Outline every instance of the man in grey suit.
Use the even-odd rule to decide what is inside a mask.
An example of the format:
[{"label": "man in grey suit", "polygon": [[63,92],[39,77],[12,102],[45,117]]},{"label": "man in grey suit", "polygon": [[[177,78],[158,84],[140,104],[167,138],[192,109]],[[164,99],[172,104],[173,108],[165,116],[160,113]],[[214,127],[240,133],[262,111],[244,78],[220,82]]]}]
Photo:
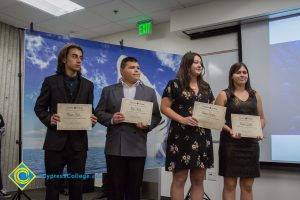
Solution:
[{"label": "man in grey suit", "polygon": [[[145,160],[147,153],[146,147],[147,133],[160,123],[161,117],[154,89],[143,84],[140,80],[141,71],[137,59],[130,57],[125,57],[121,63],[120,70],[122,77],[119,83],[103,88],[100,100],[95,111],[95,114],[98,119],[98,122],[107,127],[107,131],[105,149],[109,186],[111,189],[108,195],[109,200],[140,200],[140,188],[142,183]],[[128,98],[146,101],[153,102],[153,108],[151,125],[148,126],[140,122],[136,124],[128,123],[123,122],[125,119],[123,114],[119,112],[120,110],[122,98]]]}]

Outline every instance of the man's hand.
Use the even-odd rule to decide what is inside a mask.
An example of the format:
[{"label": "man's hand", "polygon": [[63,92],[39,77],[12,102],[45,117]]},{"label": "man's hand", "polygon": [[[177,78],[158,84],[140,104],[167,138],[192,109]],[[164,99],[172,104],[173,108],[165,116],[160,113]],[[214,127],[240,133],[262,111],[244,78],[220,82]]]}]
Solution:
[{"label": "man's hand", "polygon": [[51,116],[50,123],[52,126],[58,125],[57,124],[57,122],[60,122],[60,118],[58,114],[54,114]]},{"label": "man's hand", "polygon": [[97,122],[97,117],[93,114],[92,113],[91,120],[93,125],[95,125]]},{"label": "man's hand", "polygon": [[118,112],[117,112],[113,115],[112,119],[112,123],[114,124],[118,124],[124,121],[125,119],[124,115],[122,113]]},{"label": "man's hand", "polygon": [[147,125],[145,125],[141,122],[137,123],[136,122],[136,127],[140,129],[146,129],[150,127]]},{"label": "man's hand", "polygon": [[256,137],[257,141],[263,140],[265,138],[262,136],[258,136]]}]

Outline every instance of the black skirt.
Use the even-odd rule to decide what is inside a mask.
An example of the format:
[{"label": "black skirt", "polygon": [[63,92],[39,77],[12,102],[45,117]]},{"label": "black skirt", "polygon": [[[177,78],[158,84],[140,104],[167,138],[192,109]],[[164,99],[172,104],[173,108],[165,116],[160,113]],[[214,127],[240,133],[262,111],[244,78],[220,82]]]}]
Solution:
[{"label": "black skirt", "polygon": [[248,138],[234,139],[227,133],[222,132],[221,134],[219,150],[219,175],[227,177],[253,178],[260,176],[260,170],[259,157],[260,151],[259,144],[257,140],[252,138]]}]

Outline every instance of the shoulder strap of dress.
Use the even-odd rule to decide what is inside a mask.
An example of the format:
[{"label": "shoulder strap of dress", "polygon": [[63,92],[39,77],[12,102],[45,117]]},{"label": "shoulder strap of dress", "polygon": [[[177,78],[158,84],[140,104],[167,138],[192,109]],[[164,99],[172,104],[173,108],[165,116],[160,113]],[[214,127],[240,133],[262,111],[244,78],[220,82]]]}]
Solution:
[{"label": "shoulder strap of dress", "polygon": [[228,88],[223,90],[225,93],[228,101],[229,98],[230,100],[231,94],[230,96],[230,92]]}]

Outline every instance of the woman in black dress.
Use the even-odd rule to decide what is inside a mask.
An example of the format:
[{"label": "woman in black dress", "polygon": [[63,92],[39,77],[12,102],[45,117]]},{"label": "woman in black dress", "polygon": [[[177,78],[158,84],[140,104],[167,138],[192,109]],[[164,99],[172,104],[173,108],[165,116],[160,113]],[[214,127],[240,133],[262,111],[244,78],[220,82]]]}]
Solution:
[{"label": "woman in black dress", "polygon": [[208,83],[203,80],[204,68],[201,57],[198,53],[188,52],[183,57],[181,61],[180,67],[177,73],[176,79],[170,81],[164,90],[161,105],[161,112],[171,119],[167,141],[166,158],[166,163],[165,165],[166,171],[173,171],[173,177],[170,191],[172,200],[184,200],[184,186],[188,175],[188,171],[190,170],[191,190],[191,197],[193,200],[200,199],[202,200],[204,192],[203,185],[203,181],[206,167],[207,168],[213,167],[213,147],[211,134],[210,130],[198,127],[196,119],[192,118],[192,113],[195,100],[196,101],[211,103],[214,101],[214,97]]},{"label": "woman in black dress", "polygon": [[249,74],[247,66],[243,63],[236,63],[231,66],[229,74],[229,84],[228,88],[220,92],[215,103],[219,105],[227,107],[225,118],[226,122],[222,129],[220,137],[219,156],[219,175],[224,176],[223,200],[234,200],[235,198],[236,187],[238,178],[241,191],[241,200],[252,200],[253,196],[252,187],[254,182],[254,178],[260,176],[259,155],[259,147],[258,140],[262,139],[261,137],[255,138],[249,138],[241,137],[241,134],[232,132],[231,118],[231,114],[240,114],[260,116],[262,128],[264,127],[265,123],[261,99],[259,94],[251,88]]}]

